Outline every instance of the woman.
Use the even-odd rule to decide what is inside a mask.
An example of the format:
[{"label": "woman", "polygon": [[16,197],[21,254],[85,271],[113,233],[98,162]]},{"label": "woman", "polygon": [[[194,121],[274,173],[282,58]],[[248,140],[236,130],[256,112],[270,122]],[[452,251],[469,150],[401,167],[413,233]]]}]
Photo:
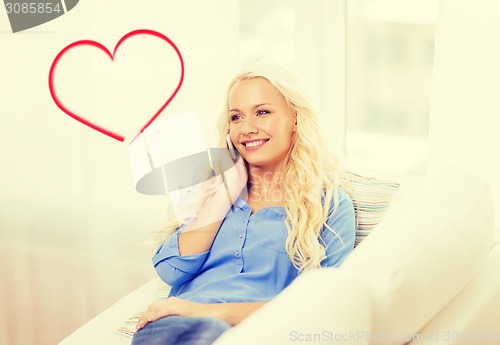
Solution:
[{"label": "woman", "polygon": [[133,344],[210,344],[223,332],[239,322],[270,300],[286,287],[302,272],[321,267],[338,267],[353,249],[355,233],[354,205],[343,187],[344,180],[336,158],[327,148],[320,134],[318,123],[309,103],[293,77],[281,69],[267,65],[255,65],[237,75],[229,85],[226,108],[218,126],[221,138],[226,138],[229,151],[240,153],[235,166],[224,174],[224,182],[213,188],[200,211],[191,221],[183,225],[164,242],[153,259],[158,275],[172,287],[169,299],[152,304],[140,319]]}]

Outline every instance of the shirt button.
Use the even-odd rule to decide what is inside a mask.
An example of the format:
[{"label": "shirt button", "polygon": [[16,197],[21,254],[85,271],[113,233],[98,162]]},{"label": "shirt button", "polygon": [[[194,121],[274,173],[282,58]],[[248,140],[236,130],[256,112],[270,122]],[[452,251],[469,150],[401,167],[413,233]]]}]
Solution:
[{"label": "shirt button", "polygon": [[238,256],[239,256],[239,252],[235,252],[235,255]]},{"label": "shirt button", "polygon": [[240,239],[244,236],[240,234],[239,237]]},{"label": "shirt button", "polygon": [[243,222],[245,223],[249,220],[246,219],[244,219]]}]

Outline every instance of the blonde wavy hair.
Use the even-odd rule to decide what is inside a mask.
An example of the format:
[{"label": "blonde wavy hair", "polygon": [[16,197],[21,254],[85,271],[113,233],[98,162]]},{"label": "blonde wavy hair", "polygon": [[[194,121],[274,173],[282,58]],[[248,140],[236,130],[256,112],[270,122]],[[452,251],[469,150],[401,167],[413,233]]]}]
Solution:
[{"label": "blonde wavy hair", "polygon": [[[288,233],[286,244],[287,252],[293,265],[301,272],[320,267],[320,263],[327,256],[320,236],[324,226],[335,234],[342,243],[345,243],[335,230],[328,226],[327,221],[336,212],[339,201],[338,187],[342,186],[349,193],[349,185],[337,156],[329,147],[321,133],[317,118],[310,102],[297,79],[289,72],[279,67],[269,64],[253,64],[239,73],[234,77],[228,86],[224,108],[217,124],[220,145],[225,145],[225,139],[229,124],[229,108],[228,101],[231,90],[240,81],[258,78],[264,78],[274,86],[281,94],[292,111],[296,114],[297,128],[290,148],[285,159],[284,171],[279,184],[285,194],[285,206],[286,216],[285,223]],[[215,181],[205,187],[201,197],[196,199],[196,205],[188,208],[195,210],[203,206],[210,198],[215,189]],[[188,212],[182,218],[179,223],[193,215]],[[333,200],[334,208],[330,213],[330,207]],[[162,240],[167,236],[162,236]]]}]

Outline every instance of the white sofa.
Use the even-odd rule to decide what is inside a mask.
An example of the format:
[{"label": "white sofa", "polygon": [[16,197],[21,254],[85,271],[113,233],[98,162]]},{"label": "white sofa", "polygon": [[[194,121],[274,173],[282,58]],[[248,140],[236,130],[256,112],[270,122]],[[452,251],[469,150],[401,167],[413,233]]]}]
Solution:
[{"label": "white sofa", "polygon": [[[324,269],[304,274],[272,301],[216,341],[216,345],[273,344],[319,344],[338,343],[361,344],[403,344],[407,343],[458,344],[500,344],[500,244],[493,242],[494,224],[492,202],[488,187],[482,182],[460,171],[452,170],[409,188],[402,182],[402,193],[394,199],[386,216],[376,228],[354,251],[340,269]],[[62,341],[61,345],[93,344],[124,345],[130,344],[130,338],[116,333],[125,320],[153,300],[158,281],[155,279],[125,297]]]}]

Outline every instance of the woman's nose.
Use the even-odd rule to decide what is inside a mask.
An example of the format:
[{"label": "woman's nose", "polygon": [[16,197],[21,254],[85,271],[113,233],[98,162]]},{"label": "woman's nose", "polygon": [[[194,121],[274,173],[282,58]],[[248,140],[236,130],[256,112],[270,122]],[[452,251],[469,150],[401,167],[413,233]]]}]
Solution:
[{"label": "woman's nose", "polygon": [[251,117],[247,117],[244,121],[241,131],[241,133],[245,135],[254,134],[258,132],[255,119],[254,119]]}]

